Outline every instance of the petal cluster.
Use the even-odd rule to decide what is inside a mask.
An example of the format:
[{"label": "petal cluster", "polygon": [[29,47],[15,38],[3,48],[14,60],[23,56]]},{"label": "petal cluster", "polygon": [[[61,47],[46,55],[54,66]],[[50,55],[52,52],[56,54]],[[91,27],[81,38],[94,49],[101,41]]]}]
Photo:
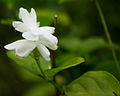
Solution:
[{"label": "petal cluster", "polygon": [[45,60],[50,61],[50,53],[48,49],[48,48],[52,50],[56,50],[57,48],[58,39],[52,34],[55,32],[55,28],[53,27],[48,26],[40,27],[40,23],[38,21],[37,23],[37,18],[35,10],[32,8],[31,7],[31,12],[29,13],[26,9],[22,8],[20,8],[19,13],[19,19],[20,17],[21,21],[13,21],[13,23],[12,24],[15,29],[16,30],[22,33],[22,36],[24,39],[16,41],[12,43],[5,46],[6,49],[10,50],[14,50],[16,51],[16,55],[22,58],[27,56],[36,48],[38,49],[40,53],[44,58]]}]

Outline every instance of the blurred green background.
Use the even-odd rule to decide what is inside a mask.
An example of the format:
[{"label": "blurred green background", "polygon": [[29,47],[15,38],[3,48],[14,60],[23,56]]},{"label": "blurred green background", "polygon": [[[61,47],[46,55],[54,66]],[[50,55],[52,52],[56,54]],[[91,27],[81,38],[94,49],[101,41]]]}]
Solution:
[{"label": "blurred green background", "polygon": [[[58,65],[70,58],[77,56],[81,56],[85,58],[86,62],[78,66],[71,68],[59,73],[56,78],[57,78],[57,82],[61,85],[67,84],[89,70],[104,70],[110,72],[120,80],[117,73],[115,65],[110,48],[105,35],[97,9],[94,0],[0,0],[0,96],[55,96],[55,89],[51,84],[47,83],[40,78],[34,75],[23,68],[19,66],[7,57],[6,51],[3,46],[21,38],[21,33],[16,31],[11,24],[13,20],[19,20],[18,15],[19,7],[23,7],[29,10],[32,8],[36,9],[38,19],[41,23],[40,26],[48,25],[53,26],[54,16],[58,14],[57,36],[59,39],[59,47],[57,51],[57,59],[56,61]],[[99,0],[101,6],[110,32],[110,34],[114,43],[114,47],[116,51],[119,62],[120,60],[120,8],[119,3],[120,5],[120,0]]]}]

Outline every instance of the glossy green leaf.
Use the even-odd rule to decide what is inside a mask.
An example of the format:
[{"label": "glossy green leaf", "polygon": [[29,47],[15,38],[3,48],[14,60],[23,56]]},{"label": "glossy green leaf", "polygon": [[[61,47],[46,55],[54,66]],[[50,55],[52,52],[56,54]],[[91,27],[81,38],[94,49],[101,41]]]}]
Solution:
[{"label": "glossy green leaf", "polygon": [[46,61],[43,57],[40,57],[40,61],[41,67],[43,70],[44,71],[49,70],[47,69],[51,69],[51,65],[52,66],[50,62]]},{"label": "glossy green leaf", "polygon": [[[15,56],[15,52],[13,51],[8,51],[7,53],[8,57],[15,61],[17,64],[25,68],[33,73],[37,75],[42,75],[40,70],[39,69],[37,64],[35,60],[35,59],[30,56],[28,56],[22,59],[20,59]],[[43,70],[44,71],[50,69],[51,65],[52,64],[46,61],[41,57],[40,58],[40,63]]]},{"label": "glossy green leaf", "polygon": [[[8,57],[12,59],[14,61],[19,65],[23,67],[29,71],[37,75],[42,75],[40,70],[39,69],[37,64],[34,58],[33,59],[30,55],[22,59],[19,58],[15,56],[15,52],[13,51],[8,51],[7,53]],[[46,61],[41,57],[40,58],[40,64],[42,65],[40,65],[43,71],[47,70],[51,68],[51,63]]]},{"label": "glossy green leaf", "polygon": [[71,83],[65,88],[65,92],[66,96],[120,96],[120,84],[119,82],[114,76],[107,72],[103,71],[91,71],[89,72],[88,72],[83,75],[77,79],[75,80]]},{"label": "glossy green leaf", "polygon": [[37,65],[35,60],[30,56],[26,57],[22,59],[19,58],[15,56],[15,52],[13,51],[8,51],[7,53],[8,57],[15,61],[16,63],[25,68],[33,73],[37,75],[41,75],[41,73]]},{"label": "glossy green leaf", "polygon": [[55,68],[45,71],[46,76],[50,79],[57,73],[68,68],[78,65],[84,62],[85,61],[84,58],[80,57],[76,57],[72,59],[68,58],[70,59],[66,62],[62,64],[56,68]]}]

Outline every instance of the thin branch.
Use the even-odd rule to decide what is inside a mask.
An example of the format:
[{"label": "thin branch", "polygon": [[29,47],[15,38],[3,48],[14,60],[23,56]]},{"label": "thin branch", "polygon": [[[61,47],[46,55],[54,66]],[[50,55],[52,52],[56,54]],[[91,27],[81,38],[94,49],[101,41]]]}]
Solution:
[{"label": "thin branch", "polygon": [[95,0],[95,3],[100,16],[101,20],[105,33],[108,40],[109,45],[111,49],[114,61],[115,61],[116,67],[119,77],[120,77],[120,66],[118,61],[117,58],[115,50],[113,46],[113,43],[108,29],[104,16],[102,10],[98,1],[99,0]]},{"label": "thin branch", "polygon": [[[50,52],[52,53],[52,68],[55,68],[56,66],[56,52],[54,51]],[[58,16],[56,14],[54,17],[54,21],[55,33],[54,35],[56,36],[57,30],[57,22]]]}]

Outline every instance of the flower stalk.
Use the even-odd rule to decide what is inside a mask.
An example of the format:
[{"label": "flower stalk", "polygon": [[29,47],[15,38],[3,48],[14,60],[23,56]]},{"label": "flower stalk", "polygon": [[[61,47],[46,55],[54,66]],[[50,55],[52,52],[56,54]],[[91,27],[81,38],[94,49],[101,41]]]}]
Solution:
[{"label": "flower stalk", "polygon": [[42,76],[41,76],[44,80],[46,77],[40,63],[40,55],[37,49],[38,48],[34,49],[33,54],[35,60],[39,69],[41,72]]},{"label": "flower stalk", "polygon": [[[59,88],[58,84],[57,84],[55,79],[51,80],[49,80],[47,79],[43,70],[40,63],[40,55],[37,49],[37,48],[33,51],[33,55],[38,67],[41,72],[42,75],[41,76],[42,78],[53,85],[56,89],[56,95],[59,96],[61,93],[61,88]],[[54,78],[54,77],[53,76],[53,78]]]},{"label": "flower stalk", "polygon": [[[52,68],[55,68],[56,66],[56,51],[53,50],[52,53],[51,58],[52,56]],[[54,17],[54,25],[55,31],[54,36],[56,36],[57,27],[57,23],[58,17],[56,14]]]},{"label": "flower stalk", "polygon": [[[56,96],[60,96],[60,95],[62,92],[61,88],[59,86],[56,81],[56,76],[53,76],[53,80],[49,82],[52,84],[53,84],[56,89]],[[52,68],[55,68],[56,66],[56,51],[52,50],[51,54],[52,53],[51,55],[52,59],[51,58],[52,62]],[[54,36],[56,36],[57,31],[56,33],[57,29],[58,16],[56,14],[54,17],[54,25],[55,31]]]},{"label": "flower stalk", "polygon": [[117,59],[116,53],[114,48],[112,40],[107,26],[103,13],[99,3],[98,0],[95,0],[95,2],[98,12],[100,16],[101,20],[105,33],[106,36],[110,47],[112,52],[113,58],[115,62],[117,71],[119,76],[117,77],[120,77],[120,67],[119,63]]}]

